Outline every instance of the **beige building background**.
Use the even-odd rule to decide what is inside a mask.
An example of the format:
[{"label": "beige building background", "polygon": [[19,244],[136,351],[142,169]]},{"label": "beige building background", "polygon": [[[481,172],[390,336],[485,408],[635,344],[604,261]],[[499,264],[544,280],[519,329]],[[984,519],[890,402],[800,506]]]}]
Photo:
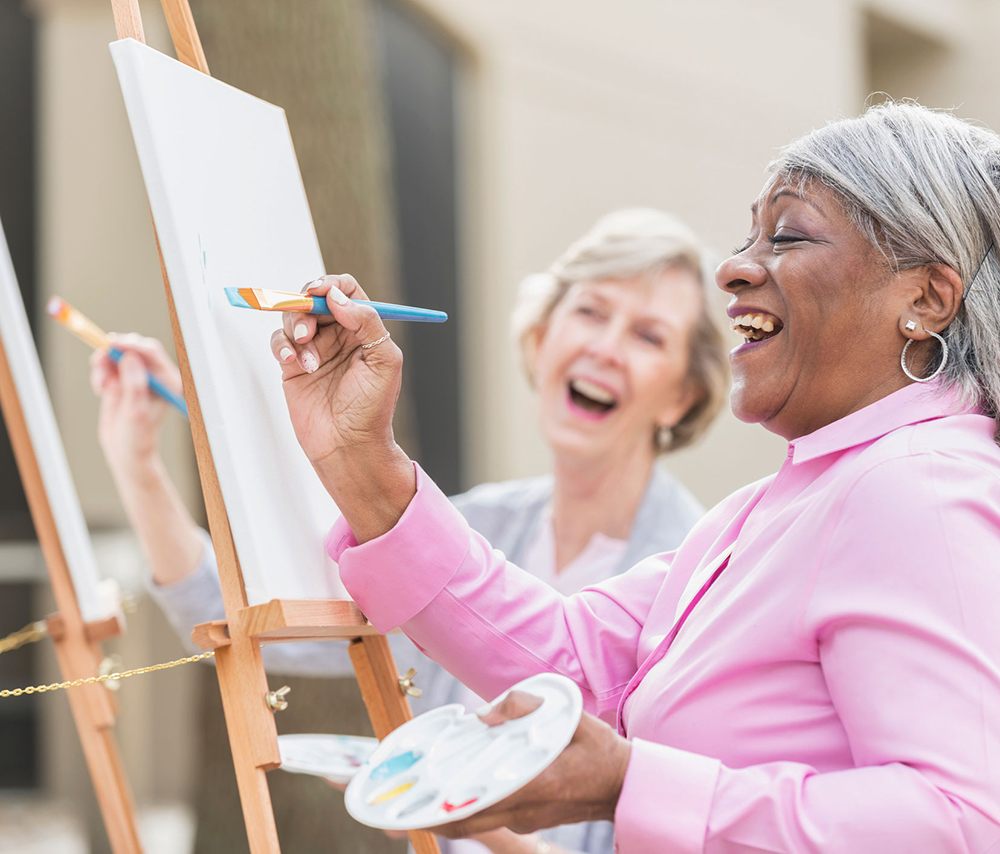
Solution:
[{"label": "beige building background", "polygon": [[[652,205],[678,213],[721,255],[743,241],[749,225],[749,206],[765,178],[765,166],[783,144],[831,119],[857,114],[873,91],[913,98],[1000,129],[1000,4],[994,0],[727,0],[408,0],[408,5],[451,42],[460,61],[458,112],[461,384],[465,484],[540,473],[549,464],[536,428],[532,395],[517,367],[506,324],[518,281],[546,265],[601,214],[623,206]],[[136,331],[171,340],[145,194],[107,46],[115,36],[108,0],[30,0],[39,28],[39,304],[56,292],[111,329]],[[147,823],[150,851],[183,851],[198,764],[194,738],[195,676],[174,671],[123,686],[119,735],[131,781]],[[124,515],[96,441],[97,402],[88,388],[86,353],[76,340],[51,326],[41,326],[40,349],[70,463],[104,566],[141,594],[142,563],[124,528]],[[43,699],[43,786],[34,796],[0,794],[0,850],[88,851],[84,828],[94,813],[89,783],[63,696]],[[706,505],[779,467],[785,442],[726,413],[702,443],[665,461]],[[149,600],[142,599],[125,638],[113,644],[131,666],[172,658],[181,648]],[[195,513],[199,505],[198,482],[186,423],[171,416],[164,445],[167,462]],[[0,547],[0,577],[44,577],[40,559],[30,546]],[[143,3],[147,41],[171,53],[159,5]],[[17,831],[21,848],[5,849],[3,840]],[[63,850],[42,840],[58,828]],[[44,582],[39,582],[38,613],[46,613]],[[56,675],[48,656],[38,679]],[[58,812],[31,812],[55,804]]]}]

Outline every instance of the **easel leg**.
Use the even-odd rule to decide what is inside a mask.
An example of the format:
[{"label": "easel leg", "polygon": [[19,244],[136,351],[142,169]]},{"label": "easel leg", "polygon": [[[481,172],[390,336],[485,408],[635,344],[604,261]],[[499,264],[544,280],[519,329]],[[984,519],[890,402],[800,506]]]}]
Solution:
[{"label": "easel leg", "polygon": [[267,758],[255,755],[254,745],[271,743],[276,745],[273,716],[265,701],[266,690],[259,650],[251,640],[242,638],[216,651],[216,667],[250,849],[253,854],[277,854],[280,850],[266,774],[268,768],[276,764]]},{"label": "easel leg", "polygon": [[[112,728],[114,723],[114,707],[106,688],[100,685],[73,687],[67,691],[72,713],[113,854],[141,854],[142,849],[135,822],[135,807]],[[68,643],[66,636],[53,642],[64,679],[73,679],[95,675],[100,655],[82,637],[82,632],[77,632],[78,636]]]},{"label": "easel leg", "polygon": [[[386,737],[391,731],[413,717],[407,699],[398,686],[398,674],[393,657],[386,638],[380,634],[354,639],[349,649],[357,680],[376,735],[380,740]],[[439,847],[433,834],[425,831],[411,831],[408,836],[416,854],[439,854]]]}]

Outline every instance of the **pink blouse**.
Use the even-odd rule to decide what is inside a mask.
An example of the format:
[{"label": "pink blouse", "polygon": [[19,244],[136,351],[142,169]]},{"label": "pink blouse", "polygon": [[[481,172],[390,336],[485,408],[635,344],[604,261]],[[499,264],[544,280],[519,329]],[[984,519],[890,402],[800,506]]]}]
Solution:
[{"label": "pink blouse", "polygon": [[[1000,451],[992,438],[994,422],[934,385],[912,385],[792,443],[778,474],[740,490],[709,512],[675,552],[644,560],[629,572],[566,598],[511,565],[474,532],[418,467],[418,492],[394,529],[359,547],[343,521],[334,526],[327,543],[350,593],[380,632],[397,627],[481,696],[493,696],[533,672],[557,671],[577,681],[590,711],[612,722],[632,741],[632,753],[614,821],[619,854],[731,854],[755,852],[874,854],[1000,851]],[[709,568],[731,546],[733,554],[712,583]],[[675,634],[675,623],[694,600],[689,616]]]}]

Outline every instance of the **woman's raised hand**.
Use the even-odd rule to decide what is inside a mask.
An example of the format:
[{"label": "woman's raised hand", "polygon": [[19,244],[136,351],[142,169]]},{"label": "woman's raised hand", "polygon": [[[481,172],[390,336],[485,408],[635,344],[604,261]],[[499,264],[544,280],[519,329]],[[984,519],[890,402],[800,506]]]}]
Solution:
[{"label": "woman's raised hand", "polygon": [[295,313],[284,314],[282,328],[272,333],[271,350],[281,366],[284,393],[297,439],[360,542],[381,535],[395,524],[415,492],[415,477],[411,462],[393,440],[392,419],[400,387],[403,357],[373,308],[352,301],[369,299],[353,277],[348,275],[326,275],[307,286],[306,294],[325,297],[333,317]]},{"label": "woman's raised hand", "polygon": [[147,372],[153,374],[166,386],[178,394],[182,393],[180,373],[159,341],[133,333],[121,334],[110,333],[109,338],[114,347],[122,351],[123,355],[117,365],[110,357],[107,350],[94,351],[90,360],[90,378],[92,389],[101,399],[98,427],[98,438],[109,464],[116,477],[139,477],[147,467],[158,459],[160,429],[168,406],[161,397],[153,393],[148,384]]}]

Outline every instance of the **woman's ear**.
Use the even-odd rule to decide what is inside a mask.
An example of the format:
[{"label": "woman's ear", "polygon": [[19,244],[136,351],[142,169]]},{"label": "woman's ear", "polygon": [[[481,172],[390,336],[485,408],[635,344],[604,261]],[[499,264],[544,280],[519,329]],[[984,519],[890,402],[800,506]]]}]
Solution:
[{"label": "woman's ear", "polygon": [[950,324],[960,309],[964,290],[962,278],[955,269],[945,264],[935,263],[913,270],[917,292],[910,308],[915,320],[925,329],[940,333]]},{"label": "woman's ear", "polygon": [[524,365],[530,384],[534,387],[536,374],[536,361],[538,351],[547,328],[546,324],[538,324],[530,329],[525,335],[523,340],[524,344],[522,349]]},{"label": "woman's ear", "polygon": [[656,420],[656,429],[666,428],[670,429],[680,422],[689,411],[705,397],[707,393],[704,389],[700,388],[688,377],[684,381],[681,387],[668,403],[661,409]]}]

